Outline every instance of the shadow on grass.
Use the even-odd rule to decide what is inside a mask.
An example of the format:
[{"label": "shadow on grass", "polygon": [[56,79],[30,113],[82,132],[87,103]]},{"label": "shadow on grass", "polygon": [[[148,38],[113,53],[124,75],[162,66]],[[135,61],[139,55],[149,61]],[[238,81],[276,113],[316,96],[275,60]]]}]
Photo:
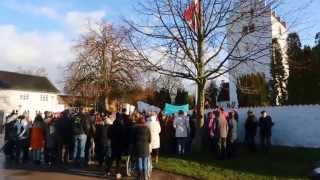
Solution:
[{"label": "shadow on grass", "polygon": [[163,155],[157,167],[164,170],[186,175],[202,179],[307,179],[311,171],[313,166],[320,158],[320,151],[316,149],[297,148],[279,147],[273,147],[269,153],[264,153],[260,152],[252,153],[248,152],[243,146],[239,147],[238,157],[234,159],[224,160],[216,160],[216,154],[207,152],[195,153],[183,157],[179,157],[172,155]]}]

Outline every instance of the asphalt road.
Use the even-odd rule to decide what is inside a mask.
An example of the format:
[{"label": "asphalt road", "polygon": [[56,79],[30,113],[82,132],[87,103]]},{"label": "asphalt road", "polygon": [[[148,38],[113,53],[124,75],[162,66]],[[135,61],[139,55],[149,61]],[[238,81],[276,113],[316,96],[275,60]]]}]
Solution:
[{"label": "asphalt road", "polygon": [[[82,170],[70,168],[59,168],[51,169],[44,165],[36,166],[31,163],[25,164],[20,164],[18,165],[10,161],[6,161],[3,153],[0,153],[0,180],[74,180],[85,180],[116,179],[113,177],[107,177],[103,176],[103,172],[96,170]],[[157,170],[154,170],[152,174],[152,180],[185,180],[192,179],[185,177],[176,175]],[[4,136],[0,135],[0,148],[3,144],[3,137]],[[122,179],[135,179],[131,178],[125,177]]]}]

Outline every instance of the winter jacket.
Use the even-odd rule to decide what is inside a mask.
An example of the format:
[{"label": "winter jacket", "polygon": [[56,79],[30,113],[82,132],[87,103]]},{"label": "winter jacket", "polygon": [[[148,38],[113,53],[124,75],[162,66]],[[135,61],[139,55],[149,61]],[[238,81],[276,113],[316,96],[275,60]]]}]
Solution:
[{"label": "winter jacket", "polygon": [[57,120],[56,125],[56,131],[57,137],[62,144],[65,145],[71,145],[73,140],[73,123],[71,119],[69,118],[67,113],[65,112],[61,118]]},{"label": "winter jacket", "polygon": [[79,113],[73,117],[72,122],[73,135],[76,135],[87,134],[88,130],[88,127],[86,118],[84,114],[80,113]]},{"label": "winter jacket", "polygon": [[189,122],[190,132],[189,132],[191,140],[192,139],[194,139],[196,131],[196,123],[197,119],[192,118],[188,120],[190,121]]},{"label": "winter jacket", "polygon": [[173,124],[174,129],[175,127],[175,137],[188,137],[189,135],[190,128],[189,119],[185,116],[179,116],[175,118]]},{"label": "winter jacket", "polygon": [[49,148],[54,148],[57,144],[57,119],[47,118],[46,120],[45,118],[46,128],[46,147]]},{"label": "winter jacket", "polygon": [[217,125],[216,120],[216,118],[214,117],[210,118],[208,118],[208,134],[210,138],[212,138],[216,136],[216,123]]},{"label": "winter jacket", "polygon": [[160,148],[160,136],[161,128],[160,124],[157,120],[157,117],[155,116],[151,116],[150,119],[151,120],[147,122],[147,126],[149,127],[151,135],[151,142],[150,144],[152,149],[156,149]]},{"label": "winter jacket", "polygon": [[125,130],[124,126],[121,122],[120,119],[116,119],[113,124],[108,130],[108,137],[111,141],[111,145],[112,153],[123,153],[124,149],[124,130]]},{"label": "winter jacket", "polygon": [[87,136],[87,140],[88,139],[95,137],[96,129],[96,128],[95,124],[97,119],[95,115],[90,115],[84,119],[86,119],[87,134],[86,132]]},{"label": "winter jacket", "polygon": [[230,142],[233,142],[237,140],[238,136],[237,129],[238,129],[237,125],[238,127],[238,121],[234,118],[228,120],[229,128],[229,135],[230,133],[229,137],[230,135],[229,139],[230,137]]},{"label": "winter jacket", "polygon": [[30,129],[28,121],[24,118],[25,119],[21,119],[20,121],[18,120],[16,124],[17,128],[18,140],[24,140],[29,138],[30,133]]},{"label": "winter jacket", "polygon": [[259,120],[260,136],[265,137],[271,137],[272,133],[272,127],[274,124],[271,117],[269,116],[265,116],[267,117],[260,117]]},{"label": "winter jacket", "polygon": [[133,142],[133,154],[137,157],[148,157],[150,153],[150,148],[151,136],[150,129],[145,125],[136,125],[134,129]]},{"label": "winter jacket", "polygon": [[257,132],[257,126],[258,126],[256,118],[254,115],[250,115],[250,117],[249,115],[245,123],[245,128],[246,136],[249,137],[255,137]]},{"label": "winter jacket", "polygon": [[16,125],[18,121],[17,120],[17,116],[12,115],[15,117],[9,116],[8,118],[7,116],[5,127],[5,135],[4,139],[7,141],[9,141],[16,140],[18,135],[17,132],[18,134],[17,130],[17,126]]},{"label": "winter jacket", "polygon": [[31,140],[30,145],[32,149],[40,150],[40,149],[44,148],[45,142],[45,125],[43,121],[35,121],[32,127],[31,132]]},{"label": "winter jacket", "polygon": [[219,135],[220,138],[227,138],[228,134],[228,122],[224,116],[220,116],[218,119],[218,123]]}]

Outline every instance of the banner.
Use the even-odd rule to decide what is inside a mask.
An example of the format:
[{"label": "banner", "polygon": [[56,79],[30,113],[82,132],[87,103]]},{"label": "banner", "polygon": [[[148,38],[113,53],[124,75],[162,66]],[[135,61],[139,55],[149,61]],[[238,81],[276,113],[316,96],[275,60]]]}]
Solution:
[{"label": "banner", "polygon": [[148,112],[155,112],[159,113],[161,110],[160,108],[146,103],[141,101],[138,101],[137,104],[139,113],[140,112],[145,112],[143,111]]},{"label": "banner", "polygon": [[184,105],[180,106],[172,105],[173,104],[168,104],[166,103],[165,105],[164,112],[166,115],[170,115],[176,113],[178,113],[181,109],[184,112],[188,112],[189,110],[189,104]]}]

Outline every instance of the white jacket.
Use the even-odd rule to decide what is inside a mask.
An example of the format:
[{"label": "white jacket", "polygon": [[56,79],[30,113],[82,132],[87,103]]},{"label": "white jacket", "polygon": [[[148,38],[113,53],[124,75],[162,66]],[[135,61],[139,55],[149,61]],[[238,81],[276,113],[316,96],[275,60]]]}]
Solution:
[{"label": "white jacket", "polygon": [[149,127],[151,135],[151,141],[150,145],[151,149],[156,149],[160,148],[160,136],[161,128],[160,124],[157,120],[156,116],[151,116],[148,122],[147,121],[147,126]]},{"label": "white jacket", "polygon": [[189,119],[185,116],[179,116],[174,119],[173,125],[175,129],[175,137],[187,137],[189,136],[189,132],[190,128]]}]

